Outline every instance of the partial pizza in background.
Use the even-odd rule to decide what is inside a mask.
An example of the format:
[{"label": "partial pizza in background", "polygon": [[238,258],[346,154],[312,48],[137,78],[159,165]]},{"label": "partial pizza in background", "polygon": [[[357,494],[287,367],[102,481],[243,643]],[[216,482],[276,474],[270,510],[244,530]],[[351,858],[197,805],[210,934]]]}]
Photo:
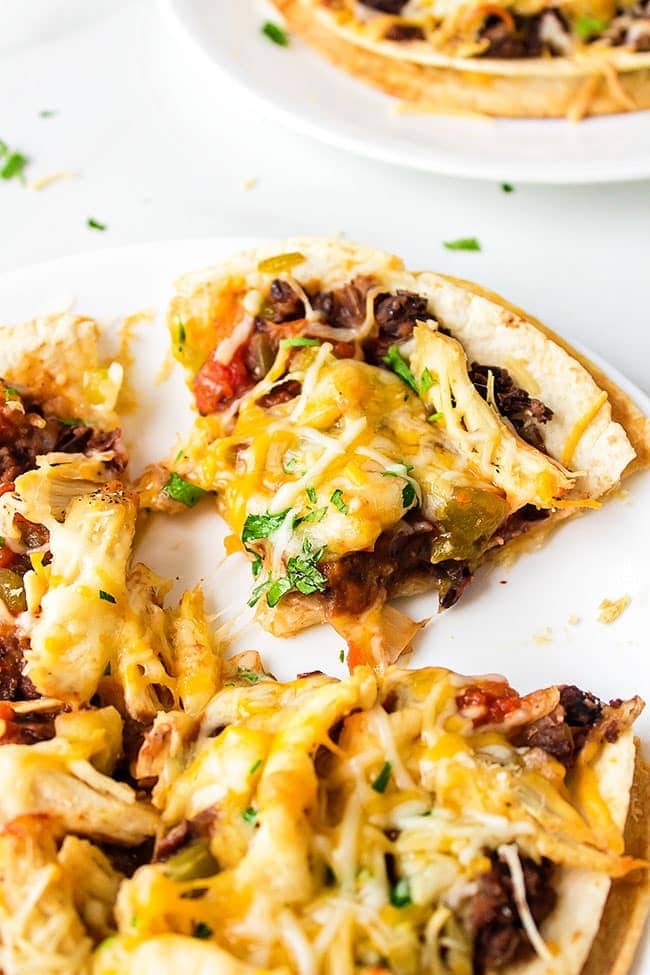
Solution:
[{"label": "partial pizza in background", "polygon": [[584,117],[650,108],[650,15],[645,4],[607,0],[563,0],[552,5],[541,0],[506,0],[502,3],[437,0],[274,0],[290,30],[343,69],[424,111],[520,117],[568,117],[574,121]]}]

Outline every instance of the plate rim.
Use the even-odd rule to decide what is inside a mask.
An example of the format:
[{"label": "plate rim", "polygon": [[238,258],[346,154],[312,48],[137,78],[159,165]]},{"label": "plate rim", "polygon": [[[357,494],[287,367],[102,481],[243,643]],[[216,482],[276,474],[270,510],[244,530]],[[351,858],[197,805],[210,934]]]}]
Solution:
[{"label": "plate rim", "polygon": [[[556,172],[544,162],[525,160],[479,163],[473,158],[457,150],[437,159],[429,154],[411,154],[391,144],[384,145],[374,140],[369,141],[313,121],[300,111],[292,111],[274,100],[272,96],[248,82],[241,73],[230,71],[227,65],[215,57],[184,17],[182,7],[188,3],[196,4],[197,0],[158,0],[159,8],[187,49],[199,54],[203,62],[216,75],[225,78],[247,96],[286,126],[315,140],[361,157],[403,168],[449,177],[501,182],[506,171],[507,178],[517,183],[553,186],[591,186],[610,183],[627,183],[650,178],[650,153],[646,160],[617,160],[614,168],[607,168],[607,158],[601,158],[595,168],[578,174],[577,170],[585,164],[579,162],[563,163],[564,169]],[[609,119],[620,119],[621,115],[586,120],[582,124],[602,123]],[[558,119],[520,121],[528,122],[575,125]],[[518,121],[510,119],[491,119],[489,123],[497,126],[501,123]]]}]

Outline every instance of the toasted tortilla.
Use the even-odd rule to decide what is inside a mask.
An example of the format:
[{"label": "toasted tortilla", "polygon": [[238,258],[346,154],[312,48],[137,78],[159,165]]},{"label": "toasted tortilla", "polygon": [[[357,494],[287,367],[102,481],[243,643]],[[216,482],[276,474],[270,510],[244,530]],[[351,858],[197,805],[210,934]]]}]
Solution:
[{"label": "toasted tortilla", "polygon": [[[431,316],[461,344],[468,361],[507,369],[517,385],[550,407],[554,416],[541,428],[547,453],[560,467],[577,473],[574,484],[546,519],[532,523],[523,536],[488,550],[483,557],[486,562],[544,537],[555,523],[588,507],[599,507],[602,499],[618,487],[623,476],[650,464],[650,422],[626,393],[562,339],[531,316],[478,285],[430,272],[410,273],[395,255],[342,241],[310,238],[298,238],[272,243],[230,259],[218,267],[186,275],[180,281],[168,315],[171,329],[180,319],[190,339],[180,356],[191,380],[215,346],[233,337],[237,318],[229,309],[229,293],[264,293],[275,275],[263,262],[286,253],[299,257],[288,278],[308,293],[340,287],[359,275],[375,275],[381,289],[393,292],[402,289],[426,297]],[[288,593],[272,611],[260,600],[257,612],[261,624],[278,636],[285,636],[327,619],[344,635],[353,628],[353,621],[332,616],[324,595]],[[401,582],[392,595],[414,595],[431,588],[431,578],[413,573]],[[394,660],[406,643],[390,639],[382,652],[385,659]],[[397,632],[378,616],[378,630]],[[215,414],[214,436],[218,437],[219,414]],[[196,476],[190,465],[180,473]],[[206,418],[206,431],[211,429],[212,418]]]},{"label": "toasted tortilla", "polygon": [[303,39],[337,66],[407,103],[431,113],[474,114],[514,117],[570,117],[576,119],[588,115],[600,115],[650,108],[650,54],[608,50],[600,56],[517,59],[453,58],[434,51],[428,43],[379,41],[355,25],[342,25],[320,5],[302,0],[273,0],[292,32]]}]

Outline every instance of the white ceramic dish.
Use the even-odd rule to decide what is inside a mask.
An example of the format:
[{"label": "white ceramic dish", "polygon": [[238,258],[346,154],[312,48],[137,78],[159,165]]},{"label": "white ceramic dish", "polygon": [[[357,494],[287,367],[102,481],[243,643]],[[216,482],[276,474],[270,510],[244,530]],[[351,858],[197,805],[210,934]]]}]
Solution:
[{"label": "white ceramic dish", "polygon": [[288,49],[273,45],[259,31],[271,8],[262,0],[241,0],[230,4],[217,0],[160,0],[163,12],[175,23],[180,37],[204,55],[215,69],[215,85],[221,72],[244,87],[284,121],[314,137],[346,149],[389,162],[434,172],[502,181],[557,183],[582,183],[638,179],[650,176],[650,113],[644,112],[587,120],[577,125],[561,120],[475,120],[448,117],[398,114],[395,101],[337,70],[297,40]]}]

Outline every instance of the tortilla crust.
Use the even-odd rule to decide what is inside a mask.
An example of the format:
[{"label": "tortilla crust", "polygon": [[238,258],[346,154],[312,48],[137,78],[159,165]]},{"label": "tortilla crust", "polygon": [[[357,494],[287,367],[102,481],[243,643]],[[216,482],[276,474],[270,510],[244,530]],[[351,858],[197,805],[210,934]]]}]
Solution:
[{"label": "tortilla crust", "polygon": [[[625,975],[629,970],[642,935],[650,907],[650,874],[647,868],[613,883],[600,923],[599,929],[581,975]],[[636,744],[635,769],[625,830],[625,849],[628,854],[641,859],[650,860],[650,766],[642,757],[637,739]]]},{"label": "tortilla crust", "polygon": [[272,0],[285,19],[290,30],[343,70],[424,112],[444,114],[471,114],[524,118],[566,117],[579,105],[577,116],[610,114],[650,108],[650,66],[642,67],[620,74],[617,87],[608,84],[604,67],[602,74],[595,73],[594,63],[585,66],[584,72],[572,74],[537,74],[528,66],[522,65],[522,74],[497,73],[491,60],[489,70],[481,70],[480,61],[475,59],[464,70],[456,67],[421,64],[391,56],[361,45],[327,28],[301,0]]}]

